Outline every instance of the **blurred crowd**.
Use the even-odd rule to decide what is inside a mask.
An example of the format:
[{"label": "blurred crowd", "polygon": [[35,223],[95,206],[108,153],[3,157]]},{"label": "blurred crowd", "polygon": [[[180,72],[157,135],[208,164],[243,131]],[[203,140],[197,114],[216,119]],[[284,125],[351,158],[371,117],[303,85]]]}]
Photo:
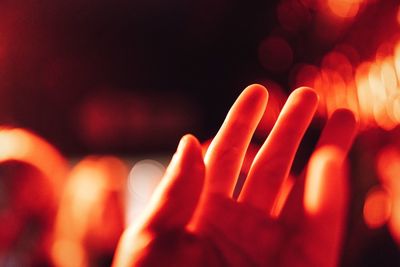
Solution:
[{"label": "blurred crowd", "polygon": [[[137,218],[145,207],[152,193],[164,174],[164,165],[154,160],[145,160],[134,163],[114,156],[89,156],[77,161],[67,161],[58,150],[42,138],[28,130],[15,128],[2,128],[0,134],[0,266],[110,266],[122,231]],[[390,146],[379,141],[382,134],[375,131],[359,134],[351,154],[351,175],[350,180],[352,187],[348,224],[342,255],[341,266],[398,266],[400,259],[400,194],[399,190],[400,160],[400,149],[392,142]],[[234,194],[236,194],[259,147],[256,138],[248,150]],[[205,152],[210,141],[205,141],[203,145]],[[300,152],[302,158],[308,152]]]},{"label": "blurred crowd", "polygon": [[124,227],[124,205],[123,190],[127,176],[127,166],[123,161],[114,157],[89,157],[82,160],[71,168],[65,158],[50,144],[36,135],[26,130],[9,128],[0,130],[1,147],[0,180],[0,216],[1,220],[0,235],[0,266],[110,266],[116,244]]}]

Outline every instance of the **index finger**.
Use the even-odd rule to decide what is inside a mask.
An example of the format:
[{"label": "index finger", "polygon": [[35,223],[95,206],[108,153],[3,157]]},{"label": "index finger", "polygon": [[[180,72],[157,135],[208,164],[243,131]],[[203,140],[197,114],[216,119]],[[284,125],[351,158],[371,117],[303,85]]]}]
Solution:
[{"label": "index finger", "polygon": [[207,170],[205,185],[205,193],[220,193],[228,197],[231,197],[238,176],[243,162],[244,156],[253,134],[265,110],[268,98],[268,93],[264,86],[256,84],[247,87],[238,98],[230,110],[224,122],[219,131],[211,143],[205,155],[205,162]]}]

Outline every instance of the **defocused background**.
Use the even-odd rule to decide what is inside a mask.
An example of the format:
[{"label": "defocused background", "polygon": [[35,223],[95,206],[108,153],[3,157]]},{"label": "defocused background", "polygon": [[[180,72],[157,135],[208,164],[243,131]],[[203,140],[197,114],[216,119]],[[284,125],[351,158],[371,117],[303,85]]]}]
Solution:
[{"label": "defocused background", "polygon": [[[351,154],[351,188],[352,194],[347,236],[343,252],[342,266],[400,266],[400,77],[400,3],[396,0],[292,0],[230,1],[224,0],[182,1],[74,0],[66,1],[44,0],[2,0],[0,4],[0,123],[4,128],[0,133],[0,229],[0,266],[108,266],[116,241],[127,221],[133,220],[143,207],[182,135],[191,131],[205,143],[214,135],[233,101],[248,83],[262,83],[271,91],[271,102],[254,141],[255,148],[265,138],[288,94],[298,86],[307,85],[316,89],[322,98],[318,114],[303,142],[293,172],[300,172],[326,119],[335,109],[343,107],[353,110],[360,120],[360,132]],[[42,199],[32,208],[32,199]],[[35,183],[35,179],[44,182],[40,187]],[[37,195],[26,193],[37,188]],[[45,206],[48,212],[40,214]]]}]

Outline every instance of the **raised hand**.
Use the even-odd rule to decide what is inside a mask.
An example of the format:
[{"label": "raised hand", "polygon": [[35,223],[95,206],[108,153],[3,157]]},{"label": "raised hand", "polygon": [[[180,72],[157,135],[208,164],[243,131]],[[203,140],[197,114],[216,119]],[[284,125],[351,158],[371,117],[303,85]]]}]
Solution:
[{"label": "raised hand", "polygon": [[306,174],[296,180],[282,211],[276,213],[276,204],[287,181],[291,165],[299,144],[311,120],[317,105],[317,95],[310,88],[299,88],[290,95],[273,129],[254,160],[238,200],[231,197],[246,151],[256,127],[264,112],[268,96],[267,91],[261,85],[251,85],[243,92],[233,106],[220,130],[210,145],[203,162],[200,144],[191,134],[183,137],[162,181],[158,187],[150,204],[143,216],[123,234],[114,259],[114,266],[302,266],[336,266],[339,254],[343,223],[346,212],[346,183],[342,165],[355,133],[355,120],[350,112],[342,110],[335,113],[329,121],[320,139],[319,146],[312,156]]}]

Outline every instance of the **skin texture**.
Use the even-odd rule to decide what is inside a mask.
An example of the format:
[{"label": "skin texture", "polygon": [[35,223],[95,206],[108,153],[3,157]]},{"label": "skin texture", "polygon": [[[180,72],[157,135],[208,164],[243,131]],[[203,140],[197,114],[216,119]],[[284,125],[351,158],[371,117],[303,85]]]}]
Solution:
[{"label": "skin texture", "polygon": [[162,181],[158,187],[145,213],[122,236],[113,263],[113,267],[130,266],[246,266],[330,267],[337,266],[346,211],[347,189],[343,164],[356,132],[356,122],[352,113],[346,110],[339,110],[332,115],[322,134],[318,145],[310,160],[306,172],[296,179],[293,187],[281,211],[273,216],[271,214],[282,187],[287,180],[292,162],[301,140],[315,112],[318,98],[311,88],[299,88],[290,95],[272,131],[254,159],[242,190],[237,200],[232,199],[232,193],[252,136],[264,112],[268,98],[268,91],[260,85],[251,85],[244,90],[232,107],[219,131],[213,140],[203,160],[200,144],[194,136],[188,135],[183,137]]}]

